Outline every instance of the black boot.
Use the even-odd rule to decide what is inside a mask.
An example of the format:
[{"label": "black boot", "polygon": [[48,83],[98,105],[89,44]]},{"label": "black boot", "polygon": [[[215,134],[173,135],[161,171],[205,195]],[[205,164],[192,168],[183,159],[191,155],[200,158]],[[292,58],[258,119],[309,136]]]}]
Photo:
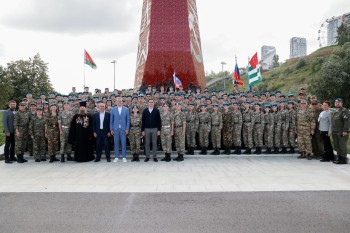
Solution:
[{"label": "black boot", "polygon": [[4,161],[5,159],[5,163],[11,164],[12,163],[11,159],[10,159],[7,157],[9,156],[5,157]]},{"label": "black boot", "polygon": [[195,148],[193,147],[189,148],[192,149],[190,151],[190,155],[194,155],[194,152]]},{"label": "black boot", "polygon": [[136,160],[136,154],[133,154],[133,159],[132,157],[131,162],[135,162]]},{"label": "black boot", "polygon": [[236,149],[235,154],[240,155],[241,155],[241,147],[237,146]]},{"label": "black boot", "polygon": [[201,151],[199,154],[202,155],[204,154],[204,146],[203,148],[202,146]]},{"label": "black boot", "polygon": [[72,154],[67,154],[67,161],[74,161],[74,160],[71,155]]},{"label": "black boot", "polygon": [[266,152],[265,150],[264,154],[271,154],[272,152],[271,153],[271,148],[266,148]]},{"label": "black boot", "polygon": [[279,152],[279,148],[278,147],[274,147],[273,155],[274,154],[278,154]]},{"label": "black boot", "polygon": [[167,161],[168,157],[168,153],[165,153],[165,157],[162,159],[160,160],[163,161]]},{"label": "black boot", "polygon": [[203,155],[207,155],[207,147],[204,147]]},{"label": "black boot", "polygon": [[244,154],[251,154],[251,149],[250,148],[246,148],[246,152],[245,150]]},{"label": "black boot", "polygon": [[209,154],[213,155],[217,155],[217,149],[215,148],[213,148],[213,152]]},{"label": "black boot", "polygon": [[172,160],[177,161],[179,158],[180,154],[178,152],[178,156]]},{"label": "black boot", "polygon": [[183,154],[179,154],[179,158],[178,156],[177,162],[185,161],[184,160]]},{"label": "black boot", "polygon": [[256,150],[256,154],[261,154],[261,147],[257,147]]},{"label": "black boot", "polygon": [[230,155],[231,153],[230,147],[226,147],[225,153],[226,155]]},{"label": "black boot", "polygon": [[220,152],[220,148],[217,148],[217,154],[215,155],[220,155],[221,153]]},{"label": "black boot", "polygon": [[17,160],[18,159],[14,156],[12,157],[11,158],[10,156],[9,161],[16,162]]},{"label": "black boot", "polygon": [[333,163],[335,164],[339,164],[337,165],[343,164],[347,164],[347,158],[341,157],[340,156],[338,160]]},{"label": "black boot", "polygon": [[63,154],[61,154],[61,158],[60,162],[63,163],[65,162],[65,155]]},{"label": "black boot", "polygon": [[290,150],[287,152],[293,154],[295,153],[295,148],[294,147],[290,147]]},{"label": "black boot", "polygon": [[171,153],[168,153],[168,156],[166,162],[170,162],[171,160]]},{"label": "black boot", "polygon": [[50,158],[49,163],[53,163],[54,161],[54,156],[52,155],[50,155]]},{"label": "black boot", "polygon": [[60,161],[60,160],[56,158],[56,155],[53,155],[53,160],[56,161]]},{"label": "black boot", "polygon": [[191,153],[192,148],[190,147],[188,147],[188,149],[186,153],[186,155],[190,155]]},{"label": "black boot", "polygon": [[140,162],[139,155],[137,152],[135,155],[135,160],[136,162]]},{"label": "black boot", "polygon": [[17,156],[18,160],[17,158],[17,163],[24,163],[23,156],[22,154],[18,154]]},{"label": "black boot", "polygon": [[286,154],[287,152],[287,147],[282,147],[282,151],[281,152],[282,154]]},{"label": "black boot", "polygon": [[29,161],[24,158],[24,154],[22,154],[22,156],[21,154],[22,159],[23,162],[27,162]]}]

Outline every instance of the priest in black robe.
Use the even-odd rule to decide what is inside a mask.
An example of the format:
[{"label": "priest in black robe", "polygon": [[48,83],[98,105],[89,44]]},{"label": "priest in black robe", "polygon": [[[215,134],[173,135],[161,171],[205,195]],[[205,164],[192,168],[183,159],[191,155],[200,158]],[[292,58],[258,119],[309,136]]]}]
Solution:
[{"label": "priest in black robe", "polygon": [[86,107],[86,102],[80,102],[79,113],[74,116],[71,122],[71,126],[70,128],[68,142],[74,146],[74,160],[78,162],[87,162],[91,161],[95,159],[94,155],[93,144],[93,133],[92,126],[93,120],[91,115],[87,114]]}]

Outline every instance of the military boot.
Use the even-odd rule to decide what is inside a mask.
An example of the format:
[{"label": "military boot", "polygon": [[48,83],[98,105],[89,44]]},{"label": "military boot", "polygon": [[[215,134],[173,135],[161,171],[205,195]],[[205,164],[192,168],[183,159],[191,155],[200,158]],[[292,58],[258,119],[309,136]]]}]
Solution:
[{"label": "military boot", "polygon": [[226,155],[230,155],[231,153],[230,147],[226,147],[225,153]]},{"label": "military boot", "polygon": [[17,161],[17,158],[14,156],[13,156],[9,158],[10,161],[15,162]]},{"label": "military boot", "polygon": [[251,154],[251,149],[250,148],[246,148],[246,152],[245,150],[244,154]]},{"label": "military boot", "polygon": [[172,160],[177,161],[179,158],[180,154],[178,152],[178,156]]},{"label": "military boot", "polygon": [[194,150],[196,149],[193,147],[191,147],[190,155],[194,155]]},{"label": "military boot", "polygon": [[236,149],[235,154],[240,155],[241,155],[241,147],[237,146]]},{"label": "military boot", "polygon": [[53,163],[54,161],[54,156],[52,155],[50,155],[50,158],[49,163]]},{"label": "military boot", "polygon": [[178,156],[177,162],[185,161],[184,160],[183,154],[179,154],[179,158]]},{"label": "military boot", "polygon": [[17,158],[17,163],[24,163],[23,156],[22,154],[18,154],[17,156],[18,160]]},{"label": "military boot", "polygon": [[136,154],[133,154],[133,159],[132,157],[131,162],[135,162],[136,160]]},{"label": "military boot", "polygon": [[287,147],[282,147],[282,151],[281,152],[282,154],[286,154],[287,152]]},{"label": "military boot", "polygon": [[217,152],[215,147],[213,150],[214,151],[209,154],[213,155],[216,155]]},{"label": "military boot", "polygon": [[273,155],[274,154],[278,154],[280,152],[278,147],[274,147]]},{"label": "military boot", "polygon": [[256,154],[261,154],[261,147],[257,147],[256,152]]},{"label": "military boot", "polygon": [[338,160],[333,163],[339,165],[343,164],[347,164],[348,160],[347,162],[347,158],[341,157],[340,156]]},{"label": "military boot", "polygon": [[63,163],[65,162],[65,155],[63,154],[61,154],[61,158],[60,162]]},{"label": "military boot", "polygon": [[168,157],[168,153],[165,153],[165,157],[162,159],[160,160],[163,161],[167,161]]},{"label": "military boot", "polygon": [[296,158],[301,159],[305,158],[305,152],[301,152],[300,156],[299,156]]},{"label": "military boot", "polygon": [[170,162],[171,160],[171,153],[168,153],[168,156],[166,162]]},{"label": "military boot", "polygon": [[271,153],[271,148],[266,148],[266,152],[265,150],[264,154],[271,154],[272,152]]},{"label": "military boot", "polygon": [[294,147],[290,147],[290,150],[287,152],[293,154],[295,153],[295,148]]},{"label": "military boot", "polygon": [[135,160],[136,162],[140,162],[139,155],[137,152],[135,155]]},{"label": "military boot", "polygon": [[190,155],[191,153],[191,147],[188,147],[188,149],[186,153],[186,155]]},{"label": "military boot", "polygon": [[29,161],[24,158],[24,154],[21,154],[22,159],[24,162],[28,162]]},{"label": "military boot", "polygon": [[207,147],[204,147],[203,155],[207,155]]},{"label": "military boot", "polygon": [[306,154],[307,161],[308,160],[312,160],[311,154],[307,153],[309,154]]},{"label": "military boot", "polygon": [[74,160],[71,155],[71,154],[68,153],[67,156],[67,161],[74,161]]}]

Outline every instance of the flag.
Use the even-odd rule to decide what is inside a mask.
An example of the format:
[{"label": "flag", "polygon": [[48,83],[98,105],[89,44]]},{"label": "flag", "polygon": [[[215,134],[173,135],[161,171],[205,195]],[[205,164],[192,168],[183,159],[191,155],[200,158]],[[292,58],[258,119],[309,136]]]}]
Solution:
[{"label": "flag", "polygon": [[237,63],[236,64],[233,77],[233,84],[236,85],[240,86],[244,86],[244,84],[241,79],[239,69]]},{"label": "flag", "polygon": [[182,86],[182,82],[181,81],[176,75],[176,71],[174,69],[173,79],[174,77],[174,84],[176,88],[180,88],[178,87]]},{"label": "flag", "polygon": [[252,86],[257,84],[261,82],[262,82],[261,69],[261,68],[258,64],[258,57],[256,52],[249,62],[247,72],[247,74],[249,86]]},{"label": "flag", "polygon": [[91,68],[96,69],[97,67],[95,63],[92,59],[91,57],[85,49],[84,52],[85,50],[84,57],[84,64],[89,65]]}]

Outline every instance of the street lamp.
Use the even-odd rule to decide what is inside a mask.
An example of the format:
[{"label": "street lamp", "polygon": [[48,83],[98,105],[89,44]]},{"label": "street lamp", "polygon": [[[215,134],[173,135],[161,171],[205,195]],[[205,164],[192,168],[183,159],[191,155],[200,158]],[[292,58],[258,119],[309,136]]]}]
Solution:
[{"label": "street lamp", "polygon": [[[222,67],[222,72],[224,76],[224,65],[226,65],[226,64],[223,60],[221,63]],[[225,78],[226,79],[225,75],[223,81],[224,79],[224,88],[226,92],[226,85],[225,80],[226,82]]]},{"label": "street lamp", "polygon": [[114,60],[110,62],[113,63],[114,67],[114,87],[113,92],[115,89],[115,65],[117,62],[118,61]]}]

